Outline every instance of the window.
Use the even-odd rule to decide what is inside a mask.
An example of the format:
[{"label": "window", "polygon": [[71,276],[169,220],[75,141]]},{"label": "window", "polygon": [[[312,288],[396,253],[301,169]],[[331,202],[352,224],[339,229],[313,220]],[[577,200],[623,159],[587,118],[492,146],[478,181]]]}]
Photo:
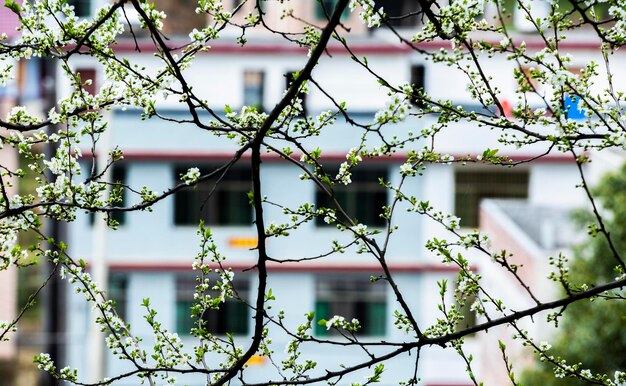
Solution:
[{"label": "window", "polygon": [[68,0],[67,2],[69,5],[74,6],[74,11],[76,16],[81,17],[87,17],[91,15],[91,1],[89,0]]},{"label": "window", "polygon": [[[302,108],[301,115],[302,116],[306,116],[307,114],[306,101],[307,94],[304,92],[300,92],[297,94],[297,98],[300,99]],[[290,71],[285,74],[286,82],[286,89],[288,89],[293,81],[297,78],[296,77],[297,72],[291,71]]]},{"label": "window", "polygon": [[[249,283],[247,279],[235,279],[233,282],[234,296],[226,299],[217,310],[211,309],[206,310],[202,315],[203,327],[208,333],[219,335],[224,335],[227,333],[234,335],[247,335],[248,333],[250,320],[249,309],[245,302],[249,296]],[[180,334],[189,334],[191,329],[198,327],[198,319],[191,317],[191,308],[194,302],[194,294],[197,283],[197,276],[189,274],[178,274],[176,282],[176,331]],[[217,291],[210,291],[209,295],[218,296]],[[216,283],[212,279],[211,284]]]},{"label": "window", "polygon": [[375,0],[376,8],[379,9],[382,7],[384,12],[388,15],[388,24],[394,27],[415,27],[419,25],[420,21],[420,14],[419,16],[420,9],[419,2],[414,0]]},{"label": "window", "polygon": [[243,103],[245,106],[256,107],[257,111],[263,111],[264,109],[263,105],[264,83],[264,73],[261,71],[244,71],[244,82]]},{"label": "window", "polygon": [[[85,91],[94,96],[97,92],[97,85],[96,70],[92,68],[81,68],[76,70],[80,77],[82,86]],[[91,84],[86,84],[84,83],[89,80],[91,80]]]},{"label": "window", "polygon": [[[127,177],[126,176],[127,173],[126,166],[118,163],[113,165],[112,174],[112,181],[114,185],[113,189],[119,191],[121,195],[121,201],[117,203],[117,206],[122,206],[122,207],[126,205],[126,190],[122,186],[125,182]],[[126,218],[126,212],[122,211],[116,211],[111,213],[111,218],[117,221],[121,225],[125,224]]]},{"label": "window", "polygon": [[[455,302],[458,306],[458,310],[463,318],[457,322],[456,329],[458,331],[473,327],[477,324],[477,312],[471,309],[471,306],[476,302],[477,298],[477,294],[466,295],[464,300],[458,299],[462,301],[456,301],[456,296],[460,296],[459,289],[458,280],[454,280],[452,285],[453,293],[455,297]],[[473,334],[469,335],[473,337]]]},{"label": "window", "polygon": [[[251,224],[253,213],[247,194],[252,188],[251,182],[252,178],[251,169],[242,167],[231,167],[216,185],[219,175],[209,180],[201,182],[196,186],[184,189],[176,193],[174,199],[174,224],[179,225],[197,225],[201,219],[208,225],[220,225],[241,226]],[[181,175],[186,173],[189,167],[176,167],[175,172],[175,177],[178,181]],[[212,168],[206,168],[200,172],[205,175]]]},{"label": "window", "polygon": [[[375,227],[381,227],[386,225],[386,221],[380,216],[383,206],[387,205],[387,189],[380,184],[379,179],[387,180],[387,169],[381,167],[369,168],[363,168],[353,169],[351,178],[352,182],[349,186],[338,183],[333,186],[335,197],[337,201],[348,215],[356,222]],[[334,202],[324,191],[318,189],[316,193],[316,206],[336,209]],[[316,225],[325,225],[323,218],[320,217],[316,218]],[[341,218],[339,213],[337,213],[338,219],[347,220],[346,218]],[[329,175],[334,176],[336,173],[329,172]]]},{"label": "window", "polygon": [[455,171],[455,212],[457,216],[461,218],[461,226],[474,227],[478,226],[479,206],[481,200],[487,198],[517,198],[522,199],[528,197],[529,174],[527,170],[511,169],[496,171],[490,169],[480,170],[472,170],[460,169]]},{"label": "window", "polygon": [[[361,328],[358,333],[363,336],[383,336],[386,332],[386,287],[384,281],[371,282],[368,277],[349,277],[338,275],[334,277],[321,277],[316,284],[316,296],[315,311],[317,320],[323,319],[328,320],[337,314],[349,321],[355,318],[360,322]],[[320,325],[315,321],[315,333],[319,336],[335,335],[340,333],[335,329],[327,330],[325,326]]]},{"label": "window", "polygon": [[[113,204],[114,206],[123,207],[127,205],[126,190],[123,186],[126,182],[127,166],[124,164],[118,162],[118,163],[113,164],[111,172],[111,180],[112,184],[111,193],[119,192],[121,200]],[[123,225],[126,221],[126,211],[114,211],[109,214],[110,218],[117,221],[119,225]],[[94,212],[89,212],[89,222],[92,226],[96,218]]]},{"label": "window", "polygon": [[459,311],[463,318],[463,319],[459,321],[457,326],[458,330],[463,330],[475,326],[477,322],[477,317],[476,312],[471,309],[472,304],[476,301],[476,295],[471,295],[473,296],[468,296],[463,304],[459,304]]},{"label": "window", "polygon": [[416,106],[422,108],[425,106],[423,99],[419,97],[425,90],[425,69],[424,65],[413,65],[411,68],[411,78],[412,94],[411,103]]},{"label": "window", "polygon": [[118,316],[125,320],[127,315],[127,302],[128,280],[128,274],[123,272],[112,272],[109,274],[108,295],[109,299],[114,301],[116,305],[116,309]]},{"label": "window", "polygon": [[[196,13],[195,10],[198,5],[198,0],[154,0],[153,2],[157,10],[165,12],[167,16],[163,21],[163,25],[162,32],[168,35],[172,35],[187,36],[194,28],[200,30],[206,27],[208,22],[206,13]],[[138,28],[134,30],[140,30]]]},{"label": "window", "polygon": [[[337,4],[337,0],[315,0],[315,14],[316,18],[320,20],[324,20],[329,19],[333,12]],[[343,20],[347,19],[350,14],[349,8],[347,6],[342,13],[341,18]]]}]

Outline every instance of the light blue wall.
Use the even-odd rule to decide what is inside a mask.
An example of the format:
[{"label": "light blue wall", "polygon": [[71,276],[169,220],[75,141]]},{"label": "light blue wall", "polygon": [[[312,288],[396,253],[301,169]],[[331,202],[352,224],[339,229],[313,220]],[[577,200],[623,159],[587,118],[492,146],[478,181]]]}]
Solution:
[{"label": "light blue wall", "polygon": [[[140,265],[149,270],[129,270],[127,311],[134,334],[144,339],[148,348],[152,339],[149,327],[143,319],[142,299],[149,297],[158,314],[158,321],[175,332],[176,271],[162,270],[168,265],[176,265],[178,270],[190,267],[198,251],[199,238],[195,226],[174,226],[174,200],[168,198],[154,206],[153,211],[127,213],[125,223],[116,231],[107,231],[106,255],[110,263],[116,265]],[[227,154],[237,147],[222,138],[217,138],[195,128],[158,121],[139,121],[133,112],[117,112],[114,117],[113,143],[120,144],[122,149],[129,152],[164,152],[178,154]],[[281,308],[286,311],[285,324],[293,329],[304,321],[304,313],[314,310],[316,272],[270,270],[269,286],[277,296],[270,311],[275,316]],[[265,160],[261,166],[263,195],[270,201],[293,208],[305,202],[314,203],[316,188],[312,182],[300,180],[301,170],[286,161]],[[286,238],[270,238],[267,243],[270,257],[281,259],[302,258],[328,252],[335,238],[348,243],[351,237],[331,228],[316,226],[314,222],[309,222]],[[390,264],[415,264],[426,260],[423,246],[425,224],[423,218],[407,212],[407,202],[400,203],[392,222],[400,227],[393,235],[387,258]],[[125,161],[127,168],[127,183],[137,189],[146,186],[159,193],[175,185],[175,160],[150,160],[130,159]],[[450,208],[450,173],[443,173],[439,177],[435,174],[406,179],[403,191],[419,198],[435,195],[432,200],[446,209]],[[247,249],[230,247],[228,242],[231,237],[256,237],[254,225],[241,227],[212,226],[216,243],[230,264],[251,265],[255,263],[256,253]],[[424,299],[436,297],[436,293],[424,291],[423,278],[427,275],[419,272],[394,272],[397,284],[405,295],[405,300],[418,319],[423,321]],[[330,349],[314,345],[305,345],[306,357],[317,361],[320,368],[336,368],[340,364],[348,365],[363,359],[366,354],[359,348]],[[354,130],[340,123],[326,134],[307,143],[310,148],[320,145],[335,155],[343,154],[360,142]],[[87,216],[82,214],[69,228],[71,254],[75,257],[88,259],[92,252],[93,227],[89,226]],[[371,257],[351,251],[306,264],[372,266],[378,263]],[[398,380],[410,377],[414,357],[405,355],[389,363],[385,382],[396,385]],[[397,307],[394,294],[387,288],[387,333],[384,339],[400,341],[409,338],[393,327],[393,312]],[[290,338],[276,326],[271,326],[277,363],[284,357],[284,350]],[[276,374],[270,363],[249,368],[247,381],[263,381]],[[288,218],[278,206],[265,204],[266,224],[287,222]],[[394,187],[400,183],[399,168],[404,159],[394,158],[385,163],[389,170],[389,181]],[[72,326],[87,325],[79,298],[73,306],[70,317]],[[85,362],[86,348],[74,342],[69,349],[72,364]],[[130,368],[108,356],[108,372],[112,374]],[[179,381],[189,385],[204,384],[204,377],[184,377]],[[425,189],[425,180],[440,184],[441,191],[434,191]],[[372,373],[363,371],[354,375],[349,381],[362,381]],[[245,346],[249,337],[236,337],[237,343]],[[397,126],[398,131],[410,129],[402,124]],[[160,267],[158,272],[149,271],[150,266]],[[393,195],[391,191],[387,199],[390,205]],[[366,277],[375,272],[361,272]],[[212,362],[220,359],[215,356],[210,356]],[[253,280],[251,294],[257,286]],[[371,114],[361,118],[371,119]],[[184,341],[192,342],[187,336]]]},{"label": "light blue wall", "polygon": [[[169,328],[171,332],[175,331],[175,282],[177,273],[169,272],[152,272],[130,271],[129,278],[127,310],[134,335],[143,339],[143,343],[149,352],[153,340],[151,330],[143,318],[146,309],[141,306],[144,298],[149,297],[152,305],[158,311],[157,320],[162,323],[163,328]],[[315,283],[317,274],[306,272],[269,272],[268,286],[276,296],[276,300],[269,303],[268,313],[274,317],[283,309],[287,313],[284,322],[285,326],[294,329],[305,321],[304,314],[314,310],[315,302]],[[337,368],[339,364],[348,364],[364,359],[364,352],[358,348],[332,348],[309,344],[302,347],[305,358],[315,360],[320,368]],[[405,299],[414,312],[418,313],[419,304],[420,274],[400,273],[395,275],[397,283],[403,292],[408,295]],[[403,356],[387,364],[388,372],[385,381],[392,385],[401,377],[409,377],[413,357]],[[291,339],[281,328],[274,324],[269,324],[273,343],[271,347],[275,352],[274,360],[278,363],[286,357],[285,348]],[[401,341],[409,338],[393,326],[394,295],[388,288],[387,333],[385,337],[364,338],[365,341],[377,341],[383,338]],[[247,370],[247,381],[263,382],[272,376],[276,377],[276,372],[270,362],[251,367]],[[71,346],[70,364],[85,364],[88,347],[78,342],[85,342],[85,335],[80,335],[84,337]],[[108,354],[107,359],[107,373],[111,375],[133,368]],[[189,385],[199,385],[204,384],[202,376],[181,376],[179,381]],[[254,302],[254,292],[257,286],[256,278],[251,276],[251,293],[249,301]],[[236,344],[245,345],[250,338],[249,336],[235,337]],[[370,374],[363,371],[348,379],[358,381]],[[193,338],[182,336],[189,350],[194,342]],[[222,359],[217,355],[208,355],[207,360],[212,363]],[[120,383],[120,385],[135,384],[133,380]],[[373,352],[381,353],[383,351],[373,348]],[[249,326],[251,331],[254,322],[252,319]],[[369,273],[363,273],[363,277],[368,277]],[[79,319],[74,316],[74,323]]]}]

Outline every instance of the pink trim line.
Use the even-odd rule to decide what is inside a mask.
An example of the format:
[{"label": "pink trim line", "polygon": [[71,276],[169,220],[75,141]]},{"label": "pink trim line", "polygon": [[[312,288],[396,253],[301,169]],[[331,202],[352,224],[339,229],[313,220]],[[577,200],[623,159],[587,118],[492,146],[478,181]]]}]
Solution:
[{"label": "pink trim line", "polygon": [[[210,49],[200,54],[234,54],[238,55],[245,54],[293,54],[306,53],[308,48],[292,45],[273,43],[249,43],[242,47],[236,44],[232,44],[215,42],[210,44]],[[411,53],[410,47],[394,44],[386,44],[374,43],[370,44],[358,43],[350,46],[350,49],[356,54],[394,54]],[[124,40],[110,47],[116,52],[131,53],[136,53],[136,46],[134,41],[128,41]],[[137,45],[143,53],[155,51],[154,43],[144,40],[137,42]],[[349,54],[343,45],[333,44],[328,46],[327,51],[331,54]],[[168,47],[180,47],[189,42],[182,41],[171,41]],[[445,46],[450,47],[450,43]]]},{"label": "pink trim line", "polygon": [[456,384],[449,383],[443,384],[436,383],[438,384],[433,383],[429,383],[424,386],[471,386],[471,384],[464,383],[460,384],[456,383]]},{"label": "pink trim line", "polygon": [[[382,272],[380,266],[372,265],[357,265],[347,264],[341,265],[337,264],[329,265],[297,263],[287,263],[283,264],[273,263],[268,265],[268,270],[275,272]],[[109,263],[109,269],[113,271],[147,271],[154,272],[177,271],[191,270],[191,260],[190,262],[170,263]],[[396,273],[447,272],[451,273],[458,272],[458,267],[449,265],[430,263],[424,263],[420,264],[389,264],[389,270]],[[237,263],[225,265],[235,271],[246,270],[252,268],[254,264]],[[477,271],[477,267],[471,267],[472,271]]]},{"label": "pink trim line", "polygon": [[[215,42],[210,44],[211,48],[202,54],[234,54],[238,55],[245,54],[296,54],[308,52],[306,48],[290,45],[275,43],[248,43],[243,47],[233,44]],[[368,54],[388,55],[397,54],[408,54],[412,52],[410,46],[390,43],[373,42],[365,43],[350,43],[350,48],[355,55]],[[155,45],[150,41],[144,40],[138,41],[136,46],[135,41],[123,40],[112,46],[113,50],[122,53],[136,53],[137,46],[144,53],[155,52]],[[564,41],[559,43],[559,49],[572,50],[598,50],[600,46],[598,42],[588,41],[584,42],[578,41]],[[414,44],[418,49],[427,50],[451,49],[451,43],[447,41],[439,41],[426,42]],[[513,39],[517,47],[524,40],[527,49],[540,50],[546,47],[544,42],[536,38],[529,39]],[[330,44],[326,50],[331,54],[349,54],[344,46],[336,44]],[[175,40],[170,42],[169,47],[180,47],[188,42]],[[499,41],[487,42],[495,45],[499,44]]]},{"label": "pink trim line", "polygon": [[[126,151],[124,154],[124,160],[139,161],[218,161],[230,159],[234,153],[224,152],[164,152],[148,151],[144,152],[138,151]],[[575,161],[571,155],[558,154],[556,155],[546,155],[533,162],[548,163],[572,163]],[[404,162],[407,158],[406,154],[396,154],[389,156],[372,159],[365,159],[364,162],[388,163]],[[336,161],[341,162],[346,159],[345,153],[337,152],[333,153],[325,153],[321,158],[322,161]],[[530,159],[538,155],[529,154],[517,154],[508,156],[511,160],[516,162]],[[281,157],[274,153],[262,155],[264,161],[273,162],[285,161]],[[467,157],[467,153],[463,154],[451,154],[456,159]],[[84,151],[83,157],[88,158],[92,158],[93,154]],[[300,159],[300,154],[292,154],[293,159]],[[250,155],[246,153],[241,157],[244,159],[249,159]],[[479,154],[468,154],[472,158],[476,158]],[[502,156],[506,156],[506,154],[498,154]]]}]

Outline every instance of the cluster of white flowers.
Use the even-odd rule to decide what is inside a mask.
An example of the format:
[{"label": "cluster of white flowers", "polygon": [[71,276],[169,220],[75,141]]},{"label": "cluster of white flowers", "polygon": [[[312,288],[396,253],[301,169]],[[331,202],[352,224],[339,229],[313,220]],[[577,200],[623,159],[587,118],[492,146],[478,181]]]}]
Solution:
[{"label": "cluster of white flowers", "polygon": [[400,166],[400,174],[404,176],[414,176],[416,175],[416,171],[412,162],[407,161]]},{"label": "cluster of white flowers", "polygon": [[213,15],[214,19],[220,21],[225,21],[229,20],[232,16],[230,12],[225,11],[223,4],[221,0],[198,0],[198,6],[195,11],[198,13],[207,13]]},{"label": "cluster of white flowers", "polygon": [[9,64],[4,66],[0,69],[0,86],[2,87],[6,87],[9,81],[14,78],[13,71],[12,72],[13,66],[14,65]]},{"label": "cluster of white flowers", "polygon": [[200,176],[200,172],[199,168],[195,167],[191,167],[193,168],[189,168],[185,174],[181,175],[181,178],[184,183],[188,185],[191,185],[196,184]]},{"label": "cluster of white flowers", "polygon": [[201,30],[194,28],[189,34],[189,38],[194,42],[198,43],[202,43],[208,40],[213,40],[219,38],[219,31],[215,28],[211,26],[207,26]]},{"label": "cluster of white flowers", "polygon": [[[162,11],[156,9],[153,3],[147,2],[140,3],[141,8],[145,13],[148,18],[153,24],[159,30],[163,28],[163,19],[165,19],[167,15]],[[147,25],[145,24],[145,20],[141,19],[142,26],[147,29]]]},{"label": "cluster of white flowers", "polygon": [[37,367],[41,370],[48,372],[54,369],[54,363],[48,353],[42,353],[35,357],[35,363],[37,363]]},{"label": "cluster of white flowers", "polygon": [[552,77],[550,79],[552,86],[556,89],[560,89],[566,86],[571,86],[577,79],[577,75],[566,69],[561,68],[556,70]]},{"label": "cluster of white flowers", "polygon": [[460,228],[461,218],[451,215],[445,218],[444,223],[444,224],[448,229],[453,230],[457,230]]},{"label": "cluster of white flowers", "polygon": [[367,225],[359,223],[359,224],[356,225],[349,228],[354,232],[354,234],[359,236],[366,235],[367,231]]},{"label": "cluster of white flowers", "polygon": [[155,356],[157,360],[156,366],[164,368],[173,368],[178,365],[183,365],[188,362],[191,358],[188,354],[182,352],[183,346],[182,340],[180,338],[177,333],[171,333],[157,328],[154,335],[155,343],[155,349],[159,354]]},{"label": "cluster of white flowers", "polygon": [[541,341],[539,345],[539,349],[543,352],[545,352],[551,349],[552,348],[551,344],[545,341]]},{"label": "cluster of white flowers", "polygon": [[346,162],[342,162],[340,166],[339,170],[335,178],[343,184],[348,185],[352,182],[351,178],[350,165]]},{"label": "cluster of white flowers", "polygon": [[370,28],[380,27],[383,19],[385,15],[381,6],[377,11],[375,7],[375,2],[372,0],[351,0],[349,4],[350,11],[354,11],[356,9],[357,5],[361,5],[362,10],[359,14],[360,20]]},{"label": "cluster of white flowers", "polygon": [[25,106],[14,106],[9,112],[6,117],[6,120],[11,123],[24,125],[29,124],[34,124],[39,122],[39,119],[30,113],[28,111]]},{"label": "cluster of white flowers", "polygon": [[441,156],[441,161],[446,163],[447,164],[451,164],[452,160],[453,162],[455,158],[452,156],[448,154],[444,154],[446,155]]},{"label": "cluster of white flowers", "polygon": [[413,40],[420,40],[426,37],[440,35],[440,33],[450,36],[454,35],[458,31],[468,32],[476,30],[480,26],[486,25],[483,18],[483,14],[485,7],[485,0],[461,0],[448,3],[450,5],[442,6],[438,9],[437,26],[430,20],[424,25],[423,30],[416,34]]},{"label": "cluster of white flowers", "polygon": [[580,371],[580,375],[583,377],[587,378],[591,378],[593,375],[589,369],[584,369]]},{"label": "cluster of white flowers", "polygon": [[61,379],[63,379],[67,381],[73,382],[77,381],[78,377],[78,370],[76,369],[72,369],[71,367],[67,366],[60,370],[60,375]]},{"label": "cluster of white flowers", "polygon": [[343,316],[335,315],[330,319],[326,321],[326,329],[329,330],[334,327],[342,327],[345,323],[345,319]]},{"label": "cluster of white flowers", "polygon": [[407,97],[399,95],[392,95],[388,101],[383,109],[377,111],[374,118],[374,122],[379,124],[392,123],[397,123],[405,120],[407,115],[410,110],[410,105]]}]

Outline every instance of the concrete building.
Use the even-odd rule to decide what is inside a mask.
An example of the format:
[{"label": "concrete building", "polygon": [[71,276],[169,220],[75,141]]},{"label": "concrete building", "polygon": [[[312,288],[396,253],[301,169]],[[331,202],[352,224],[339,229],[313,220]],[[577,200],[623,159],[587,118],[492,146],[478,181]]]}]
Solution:
[{"label": "concrete building", "polygon": [[[150,341],[152,332],[143,319],[142,299],[149,297],[164,328],[177,333],[191,344],[189,311],[194,282],[191,266],[198,249],[197,222],[203,218],[212,229],[218,247],[236,273],[236,287],[244,297],[252,296],[257,283],[253,272],[246,271],[255,264],[256,239],[251,210],[244,193],[250,189],[248,168],[238,165],[214,192],[212,201],[203,201],[211,186],[206,185],[155,204],[154,211],[119,214],[120,229],[106,232],[105,256],[109,273],[108,290],[136,335]],[[270,264],[269,285],[276,297],[273,308],[286,310],[285,324],[293,327],[303,322],[304,313],[314,310],[327,317],[340,313],[361,318],[366,338],[375,341],[405,340],[404,333],[394,328],[393,313],[398,308],[389,288],[369,284],[370,276],[379,274],[377,262],[353,251],[300,264]],[[430,165],[421,177],[409,179],[404,189],[441,211],[463,217],[462,226],[470,229],[478,226],[480,202],[485,198],[517,198],[532,204],[565,210],[585,202],[582,192],[571,194],[579,178],[577,168],[568,156],[553,153],[534,162],[504,170],[475,165]],[[146,186],[159,193],[173,186],[190,165],[207,171],[227,161],[237,146],[225,138],[213,135],[188,124],[176,124],[160,119],[141,120],[139,111],[114,110],[111,114],[111,143],[123,150],[125,159],[113,170],[113,179],[137,188]],[[243,49],[228,37],[211,45],[209,52],[200,54],[186,74],[201,98],[218,111],[228,106],[256,105],[269,110],[285,92],[287,75],[301,68],[307,59],[306,50],[287,44],[270,35],[252,31]],[[444,228],[422,217],[409,215],[401,206],[394,221],[399,226],[388,255],[389,267],[419,322],[426,327],[437,320],[438,280],[455,280],[457,268],[443,264],[423,246],[428,239],[447,235]],[[463,74],[439,63],[426,62],[415,52],[397,43],[386,31],[369,32],[350,14],[345,23],[355,27],[351,48],[356,56],[367,55],[369,66],[393,84],[410,83],[420,85],[435,98],[450,99],[469,110],[479,108],[467,91]],[[371,122],[388,100],[385,91],[364,69],[354,66],[349,52],[334,42],[313,73],[313,78],[363,122]],[[349,210],[372,229],[383,225],[362,200],[375,209],[392,202],[392,194],[371,181],[380,176],[395,186],[400,178],[399,167],[407,159],[404,152],[391,157],[364,163],[344,199]],[[266,155],[262,166],[263,194],[278,205],[295,207],[303,203],[324,203],[311,182],[300,180],[301,171],[276,156]],[[529,159],[548,150],[540,145],[519,150],[499,144],[496,133],[460,122],[437,137],[437,151],[457,157],[480,155],[488,146],[515,160]],[[286,238],[268,240],[267,248],[273,259],[288,259],[325,254],[334,240],[343,238],[334,228],[312,220]],[[464,362],[453,352],[431,347],[421,353],[419,377],[423,386],[469,385]],[[89,305],[69,290],[67,364],[80,369],[89,368],[91,348],[86,344],[89,324]],[[338,166],[349,149],[359,145],[360,132],[340,118],[332,129],[304,142],[307,148],[321,147],[325,164]],[[251,335],[250,311],[244,306],[229,303],[221,314],[206,317],[215,334],[234,333],[237,344],[244,345]],[[89,261],[94,252],[95,232],[88,214],[69,224],[69,255]],[[160,65],[149,40],[119,41],[115,51],[140,67],[155,68]],[[303,354],[317,362],[320,369],[361,361],[365,354],[355,349],[326,350],[312,345]],[[516,89],[510,62],[495,58],[490,69],[503,95],[513,97]],[[403,356],[390,361],[382,383],[390,385],[410,378],[415,357]],[[87,56],[74,57],[70,63],[85,79],[92,78],[96,91],[105,79],[101,67]],[[304,102],[309,116],[334,107],[319,89],[312,87]],[[247,371],[248,381],[263,381],[276,374],[271,363],[261,356]],[[592,42],[574,41],[562,43],[583,61],[599,56]],[[175,99],[158,100],[158,111],[168,118],[184,119],[188,114]],[[397,123],[394,130],[418,132],[436,121],[434,117]],[[467,339],[467,349],[479,364],[490,358],[483,354],[480,334]],[[107,353],[106,364],[107,376],[130,369]],[[283,223],[286,218],[279,206],[265,206],[268,222]],[[165,29],[184,35],[194,27],[169,18]],[[308,16],[317,14],[312,2],[293,2],[294,12]],[[276,330],[273,340],[278,362],[289,337]],[[432,50],[449,48],[449,43],[436,41],[419,47]],[[190,385],[204,385],[203,377],[182,377],[180,381]],[[526,35],[527,49],[542,49],[542,43]],[[58,82],[60,96],[70,90],[69,82]],[[360,372],[342,382],[361,381],[367,373]],[[478,368],[477,378],[488,377],[489,367]],[[314,335],[327,338],[328,331],[316,327]],[[128,193],[125,205],[136,203],[137,199]],[[85,143],[84,154],[89,154],[89,143]],[[207,21],[193,19],[199,26]],[[118,384],[134,384],[133,379]],[[84,9],[93,11],[93,3]]]}]

